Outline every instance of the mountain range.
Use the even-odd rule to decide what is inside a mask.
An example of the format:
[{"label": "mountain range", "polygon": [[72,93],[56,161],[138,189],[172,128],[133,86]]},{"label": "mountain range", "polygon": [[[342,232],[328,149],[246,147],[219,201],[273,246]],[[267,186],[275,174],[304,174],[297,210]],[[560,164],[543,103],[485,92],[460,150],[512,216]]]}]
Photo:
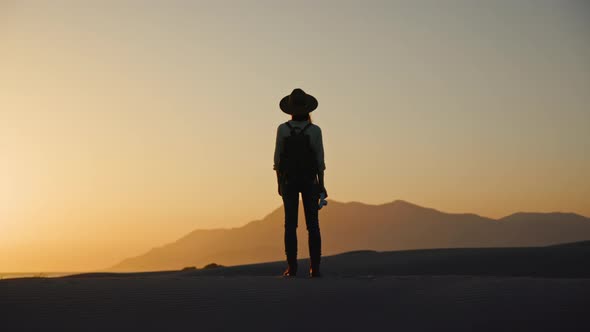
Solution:
[{"label": "mountain range", "polygon": [[[390,203],[379,205],[370,205],[356,202],[344,203],[333,201],[320,212],[320,224],[322,235],[323,254],[328,255],[357,250],[370,250],[383,251],[440,248],[527,247],[590,240],[590,218],[571,213],[516,213],[500,219],[487,218],[473,214],[451,214],[399,200]],[[223,265],[234,265],[273,261],[284,259],[283,240],[283,212],[282,206],[260,220],[253,221],[241,227],[226,229],[195,230],[174,242],[150,250],[144,254],[123,260],[107,271],[138,271],[175,270],[190,266],[200,267],[213,262]],[[302,209],[299,211],[299,257],[307,257],[307,239]]]}]

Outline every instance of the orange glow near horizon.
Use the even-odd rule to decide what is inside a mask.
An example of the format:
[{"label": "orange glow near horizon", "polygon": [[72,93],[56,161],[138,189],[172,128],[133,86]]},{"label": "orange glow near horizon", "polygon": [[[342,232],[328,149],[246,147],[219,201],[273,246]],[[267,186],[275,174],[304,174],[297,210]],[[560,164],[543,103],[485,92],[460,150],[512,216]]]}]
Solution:
[{"label": "orange glow near horizon", "polygon": [[519,4],[468,4],[445,8],[380,3],[339,5],[337,13],[323,7],[305,11],[309,21],[301,22],[296,14],[278,5],[201,6],[172,1],[166,8],[95,2],[93,7],[73,2],[63,6],[40,3],[27,7],[16,3],[0,5],[0,73],[0,272],[96,270],[174,240],[197,228],[236,227],[261,218],[282,205],[275,188],[272,160],[276,127],[288,118],[278,110],[278,100],[297,86],[318,97],[319,107],[312,119],[323,129],[326,154],[326,182],[331,199],[379,204],[399,199],[448,212],[467,212],[498,218],[518,211],[569,212],[590,216],[590,95],[590,46],[587,39],[588,21],[573,5],[540,4],[525,1]]}]

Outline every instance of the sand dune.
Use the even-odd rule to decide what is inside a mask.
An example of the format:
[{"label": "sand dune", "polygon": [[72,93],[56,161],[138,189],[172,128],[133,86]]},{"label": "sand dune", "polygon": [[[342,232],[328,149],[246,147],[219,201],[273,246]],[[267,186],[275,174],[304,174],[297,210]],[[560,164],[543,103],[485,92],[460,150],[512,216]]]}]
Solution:
[{"label": "sand dune", "polygon": [[37,278],[0,280],[0,313],[3,327],[8,331],[139,331],[192,329],[202,331],[370,331],[376,330],[421,331],[436,330],[471,331],[587,331],[590,326],[590,269],[586,263],[590,255],[588,242],[567,245],[532,248],[497,248],[420,250],[389,252],[359,251],[324,258],[325,277],[321,279],[296,278],[286,279],[276,276],[283,267],[283,262],[256,264],[204,270],[117,274],[113,273],[84,274],[60,278]]},{"label": "sand dune", "polygon": [[[323,258],[323,274],[336,277],[351,276],[432,275],[506,276],[525,276],[559,278],[590,278],[590,246],[565,246],[558,246],[523,248],[468,248],[434,249],[386,252],[364,251],[351,252]],[[187,275],[276,275],[285,264],[281,261],[277,262],[239,266],[216,269],[189,271]],[[300,265],[304,267],[309,266],[308,259],[300,260]]]},{"label": "sand dune", "polygon": [[[358,276],[440,275],[497,276],[521,276],[559,278],[590,278],[590,264],[587,263],[590,258],[590,241],[585,241],[540,247],[492,248],[451,248],[380,252],[369,250],[354,251],[322,258],[323,275],[335,277]],[[185,276],[272,276],[279,275],[285,267],[285,262],[281,260],[276,262],[241,265],[212,269],[202,269],[183,271],[171,271],[124,273],[92,273],[70,276],[74,278],[125,276],[133,277],[175,274]],[[304,269],[309,265],[308,259],[299,259],[299,265]]]}]

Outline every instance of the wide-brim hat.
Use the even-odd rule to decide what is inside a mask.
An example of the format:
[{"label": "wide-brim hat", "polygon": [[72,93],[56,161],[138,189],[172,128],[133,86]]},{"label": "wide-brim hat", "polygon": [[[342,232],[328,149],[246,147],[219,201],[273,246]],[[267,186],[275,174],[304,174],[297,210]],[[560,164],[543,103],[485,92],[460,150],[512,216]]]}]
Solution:
[{"label": "wide-brim hat", "polygon": [[296,88],[291,93],[291,94],[282,98],[279,105],[282,111],[288,114],[295,115],[300,115],[310,113],[318,107],[318,102],[316,98],[310,95],[305,93],[302,89]]}]

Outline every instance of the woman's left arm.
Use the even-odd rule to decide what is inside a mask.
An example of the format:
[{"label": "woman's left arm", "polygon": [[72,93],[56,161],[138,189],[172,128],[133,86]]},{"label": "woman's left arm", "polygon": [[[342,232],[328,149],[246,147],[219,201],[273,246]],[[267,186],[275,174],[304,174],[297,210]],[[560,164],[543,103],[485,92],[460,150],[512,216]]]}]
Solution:
[{"label": "woman's left arm", "polygon": [[274,161],[273,168],[276,172],[278,188],[278,193],[281,197],[282,196],[281,187],[281,175],[279,171],[280,155],[282,151],[283,140],[282,139],[280,135],[280,125],[277,129],[275,148],[274,155]]}]

